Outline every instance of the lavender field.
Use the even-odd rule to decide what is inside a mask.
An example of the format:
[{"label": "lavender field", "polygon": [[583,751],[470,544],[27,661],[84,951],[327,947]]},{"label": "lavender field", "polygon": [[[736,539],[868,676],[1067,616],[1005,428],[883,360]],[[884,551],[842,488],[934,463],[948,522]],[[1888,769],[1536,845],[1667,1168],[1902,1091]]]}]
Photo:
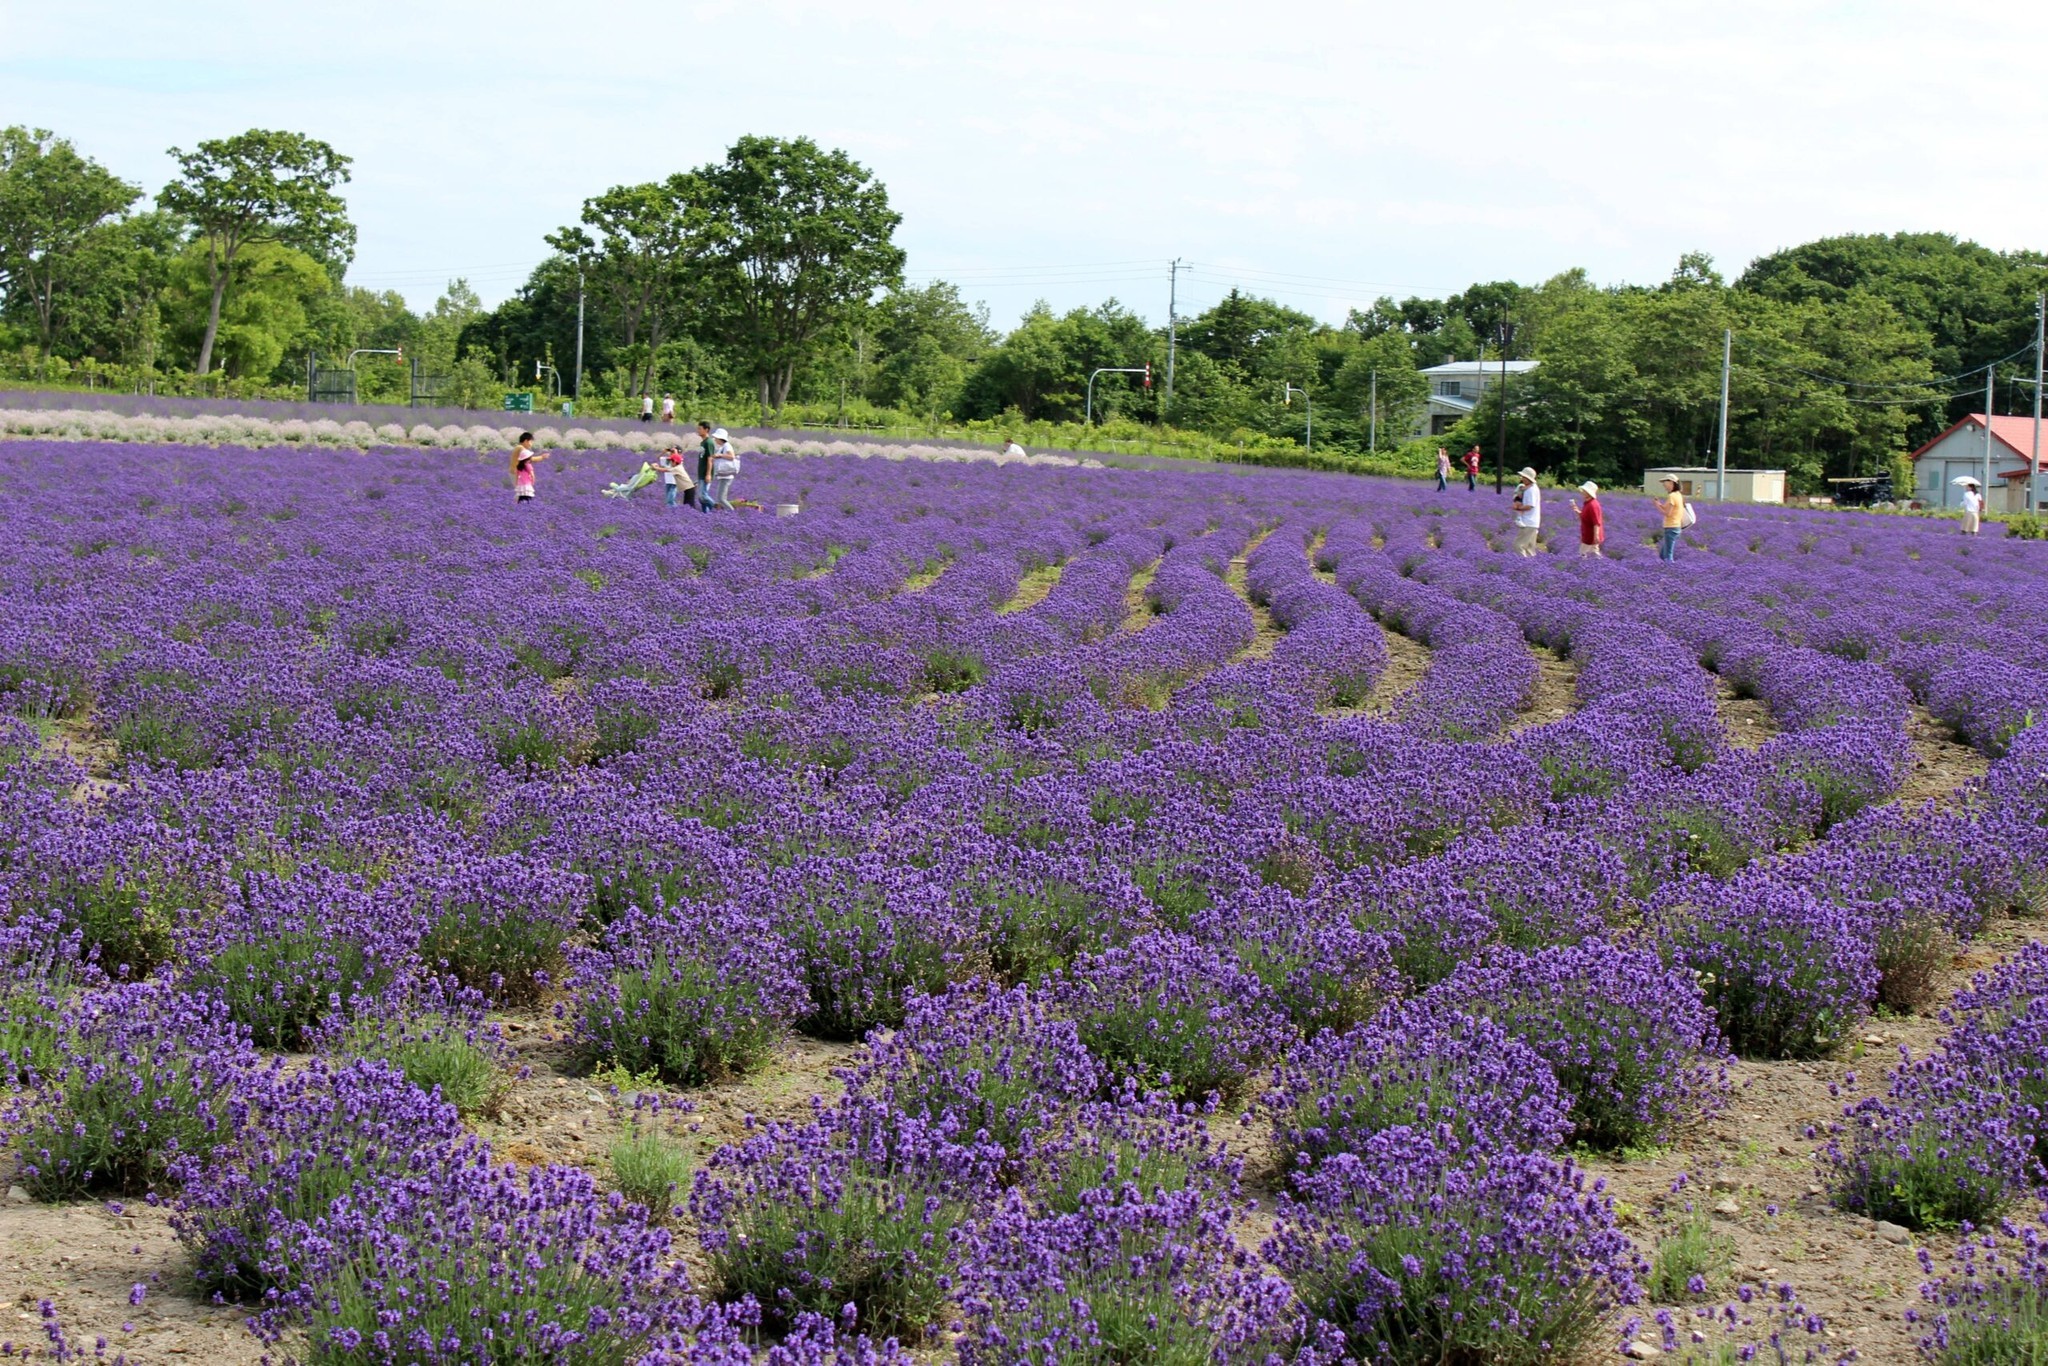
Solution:
[{"label": "lavender field", "polygon": [[502,456],[457,450],[259,450],[58,441],[0,445],[0,1296],[15,1304],[4,1352],[159,1361],[358,1363],[1493,1363],[1636,1359],[2010,1362],[2048,1360],[2048,946],[2048,642],[2040,546],[1955,535],[1953,523],[1710,506],[1667,566],[1644,499],[1610,498],[1607,558],[1579,559],[1563,491],[1550,491],[1546,553],[1518,559],[1501,497],[1302,472],[1132,471],[748,454],[736,493],[797,518],[600,497],[640,456],[563,450],[516,508]]}]

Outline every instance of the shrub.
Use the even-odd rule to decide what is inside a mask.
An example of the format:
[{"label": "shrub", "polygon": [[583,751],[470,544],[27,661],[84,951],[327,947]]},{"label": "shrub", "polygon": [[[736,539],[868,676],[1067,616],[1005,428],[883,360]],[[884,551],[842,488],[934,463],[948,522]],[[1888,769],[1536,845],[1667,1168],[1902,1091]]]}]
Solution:
[{"label": "shrub", "polygon": [[319,1059],[288,1074],[278,1063],[249,1075],[223,1141],[206,1152],[181,1153],[171,1165],[181,1187],[171,1225],[192,1254],[200,1290],[232,1299],[253,1299],[272,1289],[296,1287],[305,1273],[314,1227],[335,1200],[359,1185],[400,1178],[415,1169],[428,1149],[457,1140],[463,1132],[453,1107],[427,1095],[383,1061],[353,1061],[336,1066]]},{"label": "shrub", "polygon": [[136,1194],[169,1184],[170,1163],[183,1154],[206,1152],[220,1139],[235,1085],[254,1062],[245,1031],[236,1026],[220,1002],[179,993],[160,983],[123,984],[81,994],[64,1007],[55,1044],[56,1063],[9,1103],[4,1130],[15,1157],[22,1185],[37,1199],[58,1200],[89,1194]]},{"label": "shrub", "polygon": [[1317,900],[1302,899],[1277,888],[1264,888],[1236,899],[1231,912],[1213,911],[1197,916],[1188,928],[1196,936],[1230,949],[1241,966],[1268,987],[1276,1004],[1302,1036],[1326,1030],[1345,1031],[1368,1020],[1379,1007],[1400,993],[1401,985],[1388,936],[1359,930],[1336,910]]},{"label": "shrub", "polygon": [[1130,945],[1082,959],[1050,988],[1057,1008],[1075,1021],[1080,1038],[1101,1065],[1112,1086],[1128,1081],[1144,1088],[1158,1087],[1179,1098],[1198,1098],[1213,1092],[1226,1101],[1240,1093],[1255,1069],[1284,1049],[1290,1036],[1285,1017],[1269,987],[1226,955],[1187,936],[1165,931],[1138,937]]},{"label": "shrub", "polygon": [[426,964],[452,975],[465,986],[488,994],[493,1000],[508,1004],[531,1004],[559,974],[563,959],[562,944],[577,925],[585,898],[579,879],[511,855],[461,861],[423,873],[418,882],[419,914],[425,926],[418,953]]},{"label": "shrub", "polygon": [[902,1022],[907,1003],[915,995],[934,993],[972,974],[972,940],[938,884],[925,875],[877,854],[850,856],[805,859],[789,869],[781,887],[767,898],[771,920],[795,953],[812,1008],[796,1022],[800,1031],[827,1039],[858,1039],[878,1025],[893,1027]]},{"label": "shrub", "polygon": [[396,1366],[416,1360],[428,1344],[438,1360],[486,1365],[505,1359],[500,1327],[515,1333],[521,1361],[559,1366],[636,1361],[667,1337],[693,1335],[705,1318],[671,1253],[671,1239],[618,1197],[602,1198],[588,1174],[565,1167],[493,1167],[482,1148],[462,1145],[400,1179],[357,1185],[318,1221],[304,1284],[286,1293],[251,1324],[273,1346],[294,1328],[302,1333],[309,1364]]},{"label": "shrub", "polygon": [[865,1059],[847,1076],[848,1093],[872,1100],[915,1121],[998,1145],[1014,1159],[1067,1125],[1068,1112],[1101,1090],[1100,1070],[1070,1021],[1055,1015],[1023,985],[999,991],[969,986],[911,1001],[902,1027],[870,1042]]},{"label": "shrub", "polygon": [[1525,954],[1498,950],[1480,963],[1468,964],[1424,997],[1429,1003],[1489,1018],[1544,1058],[1569,1101],[1573,1138],[1596,1148],[1611,1150],[1663,1141],[1680,1125],[1717,1109],[1727,1084],[1718,1032],[1697,985],[1686,972],[1665,968],[1654,953],[1593,942]]},{"label": "shrub", "polygon": [[924,1125],[892,1118],[877,1133],[856,1122],[817,1123],[799,1128],[780,1126],[720,1151],[697,1175],[690,1202],[713,1277],[726,1301],[752,1296],[772,1324],[786,1324],[801,1312],[834,1315],[851,1305],[868,1330],[916,1340],[939,1325],[946,1311],[956,1251],[954,1236],[971,1211],[966,1198],[988,1185],[987,1155],[953,1145]]},{"label": "shrub", "polygon": [[1715,1232],[1706,1211],[1688,1205],[1674,1228],[1659,1238],[1655,1248],[1646,1287],[1653,1302],[1678,1303],[1704,1296],[1726,1277],[1734,1254],[1733,1240]]},{"label": "shrub", "polygon": [[1980,1086],[1980,1078],[1953,1070],[1939,1056],[1902,1069],[1894,1078],[1888,1100],[1869,1098],[1849,1110],[1847,1143],[1834,1138],[1820,1158],[1832,1200],[1842,1208],[1916,1229],[1955,1227],[1983,1222],[2021,1198],[2043,1174],[2034,1154],[2033,1124],[2016,1124],[2006,1096]]},{"label": "shrub", "polygon": [[1235,1197],[1242,1165],[1209,1131],[1210,1106],[1174,1102],[1159,1092],[1143,1097],[1128,1085],[1113,1099],[1083,1105],[1063,1127],[1038,1134],[1032,1161],[1021,1185],[1046,1211],[1055,1214],[1075,1214],[1095,1191],[1128,1188],[1144,1199],[1157,1200],[1182,1191],[1196,1191],[1206,1200],[1228,1203]]},{"label": "shrub", "polygon": [[402,998],[382,1002],[379,1009],[323,1031],[323,1046],[342,1057],[380,1061],[398,1070],[411,1084],[428,1093],[434,1093],[464,1116],[494,1113],[507,1087],[506,1067],[510,1054],[496,1025],[485,1022],[482,999],[448,981],[417,986]]},{"label": "shrub", "polygon": [[1389,1007],[1366,1026],[1343,1035],[1324,1033],[1294,1049],[1264,1100],[1273,1118],[1273,1135],[1292,1172],[1305,1173],[1336,1153],[1364,1153],[1375,1134],[1400,1126],[1435,1135],[1448,1150],[1464,1153],[1552,1149],[1569,1133],[1570,1098],[1561,1093],[1549,1067],[1538,1054],[1495,1022],[1430,1003],[1406,1001]]},{"label": "shrub", "polygon": [[766,1061],[785,1029],[811,1007],[794,954],[764,919],[732,907],[686,906],[655,912],[633,912],[611,925],[608,948],[572,950],[570,987],[577,1039],[592,1061],[612,1063],[634,1073],[650,1071],[674,1085],[693,1085],[746,1073]]},{"label": "shrub", "polygon": [[1909,1311],[1909,1317],[1930,1327],[1920,1344],[1922,1354],[1948,1366],[2029,1366],[2048,1358],[2048,1236],[2036,1225],[2004,1225],[1994,1231],[1977,1230],[1962,1239],[1953,1255],[1952,1269],[1946,1275],[1932,1276],[1928,1257],[1922,1256],[1931,1278],[1921,1285],[1921,1295],[1932,1311]]},{"label": "shrub", "polygon": [[1638,1298],[1637,1278],[1647,1270],[1627,1238],[1615,1228],[1612,1203],[1572,1165],[1532,1154],[1497,1154],[1466,1163],[1452,1160],[1410,1129],[1394,1129],[1374,1137],[1365,1155],[1339,1154],[1306,1180],[1302,1198],[1283,1197],[1265,1255],[1290,1279],[1305,1310],[1343,1334],[1356,1358],[1404,1366],[1468,1360],[1517,1366],[1589,1355],[1611,1308]]},{"label": "shrub", "polygon": [[979,923],[993,973],[1003,982],[1034,982],[1065,967],[1077,956],[1128,937],[1128,927],[1145,919],[1144,896],[1135,884],[1122,876],[1097,870],[1080,857],[1048,855],[1027,847],[974,861],[951,875]]},{"label": "shrub", "polygon": [[347,878],[311,871],[286,878],[255,872],[246,873],[219,914],[189,928],[181,940],[186,985],[224,1001],[233,1019],[249,1028],[258,1045],[291,1049],[303,1046],[310,1032],[336,1009],[347,1011],[391,982],[410,964],[417,931],[406,908],[362,892]]},{"label": "shrub", "polygon": [[1852,914],[1805,891],[1759,876],[1728,883],[1695,880],[1673,890],[1651,918],[1651,929],[1674,964],[1698,977],[1723,1034],[1739,1055],[1758,1058],[1813,1058],[1825,1053],[1862,1023],[1878,985],[1872,935]]},{"label": "shrub", "polygon": [[1327,1340],[1305,1351],[1297,1345],[1304,1334],[1298,1311],[1273,1283],[1240,1270],[1226,1210],[1204,1204],[1192,1191],[1150,1198],[1127,1186],[1093,1189],[1072,1213],[1040,1216],[1015,1192],[972,1232],[960,1278],[968,1329],[958,1348],[961,1366],[1118,1366],[1139,1361],[1165,1366],[1206,1366],[1219,1361],[1335,1362],[1337,1343]]},{"label": "shrub", "polygon": [[680,1205],[695,1165],[689,1153],[668,1135],[649,1121],[632,1125],[614,1140],[607,1155],[614,1186],[628,1201],[645,1209],[652,1222],[665,1222]]}]

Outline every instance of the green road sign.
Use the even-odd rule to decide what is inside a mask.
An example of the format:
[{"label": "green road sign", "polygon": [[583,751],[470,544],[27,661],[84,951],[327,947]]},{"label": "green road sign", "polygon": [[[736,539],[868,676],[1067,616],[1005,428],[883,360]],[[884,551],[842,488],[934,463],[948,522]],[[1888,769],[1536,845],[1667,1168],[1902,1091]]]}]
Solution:
[{"label": "green road sign", "polygon": [[529,413],[533,411],[533,395],[528,392],[509,392],[504,395],[503,411]]}]

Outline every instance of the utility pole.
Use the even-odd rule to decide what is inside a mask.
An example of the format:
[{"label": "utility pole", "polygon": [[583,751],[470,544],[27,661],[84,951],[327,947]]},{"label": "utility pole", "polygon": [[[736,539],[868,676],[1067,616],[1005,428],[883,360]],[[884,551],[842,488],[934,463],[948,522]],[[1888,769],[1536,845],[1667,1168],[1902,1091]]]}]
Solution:
[{"label": "utility pole", "polygon": [[2029,474],[2029,508],[2038,515],[2041,509],[2040,466],[2041,456],[2042,394],[2043,368],[2043,342],[2048,339],[2048,293],[2037,295],[2036,372],[2034,388],[2032,453]]},{"label": "utility pole", "polygon": [[1304,398],[1306,414],[1306,437],[1305,450],[1312,455],[1313,447],[1312,402],[1308,391],[1283,381],[1283,406],[1291,406],[1291,396],[1295,393],[1300,393]]},{"label": "utility pole", "polygon": [[1370,398],[1369,449],[1370,453],[1376,453],[1377,405],[1376,392],[1376,366],[1370,372]]},{"label": "utility pole", "polygon": [[1170,264],[1169,317],[1169,351],[1160,411],[1162,420],[1171,404],[1174,386],[1177,333],[1177,275],[1183,264],[1180,258],[1175,258]]},{"label": "utility pole", "polygon": [[584,366],[584,306],[585,294],[583,269],[579,264],[578,281],[578,300],[575,369],[572,384],[572,399],[580,402],[580,384]]},{"label": "utility pole", "polygon": [[1995,364],[1986,366],[1984,448],[1982,480],[1979,492],[1981,497],[1987,499],[1991,488],[1992,436],[1992,410],[1994,399]]},{"label": "utility pole", "polygon": [[1721,382],[1717,450],[1717,500],[1726,502],[1726,467],[1729,416],[1729,398],[1732,349],[1732,329],[1724,329],[1724,356]]}]

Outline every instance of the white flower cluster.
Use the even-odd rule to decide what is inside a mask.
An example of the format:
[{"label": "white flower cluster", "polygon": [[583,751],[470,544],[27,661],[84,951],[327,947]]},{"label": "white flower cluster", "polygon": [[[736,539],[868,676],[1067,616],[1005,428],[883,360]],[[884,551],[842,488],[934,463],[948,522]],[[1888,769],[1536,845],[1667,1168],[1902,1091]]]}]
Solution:
[{"label": "white flower cluster", "polygon": [[[196,445],[307,446],[366,449],[376,446],[407,446],[494,451],[510,447],[523,430],[533,430],[538,447],[549,449],[650,451],[663,448],[672,436],[645,430],[620,431],[484,425],[379,424],[227,415],[172,416],[126,415],[100,410],[0,408],[0,437]],[[850,456],[949,463],[990,463],[1099,468],[1101,462],[1051,454],[1012,456],[975,448],[836,440],[742,439],[737,443],[743,452],[800,456]]]}]

